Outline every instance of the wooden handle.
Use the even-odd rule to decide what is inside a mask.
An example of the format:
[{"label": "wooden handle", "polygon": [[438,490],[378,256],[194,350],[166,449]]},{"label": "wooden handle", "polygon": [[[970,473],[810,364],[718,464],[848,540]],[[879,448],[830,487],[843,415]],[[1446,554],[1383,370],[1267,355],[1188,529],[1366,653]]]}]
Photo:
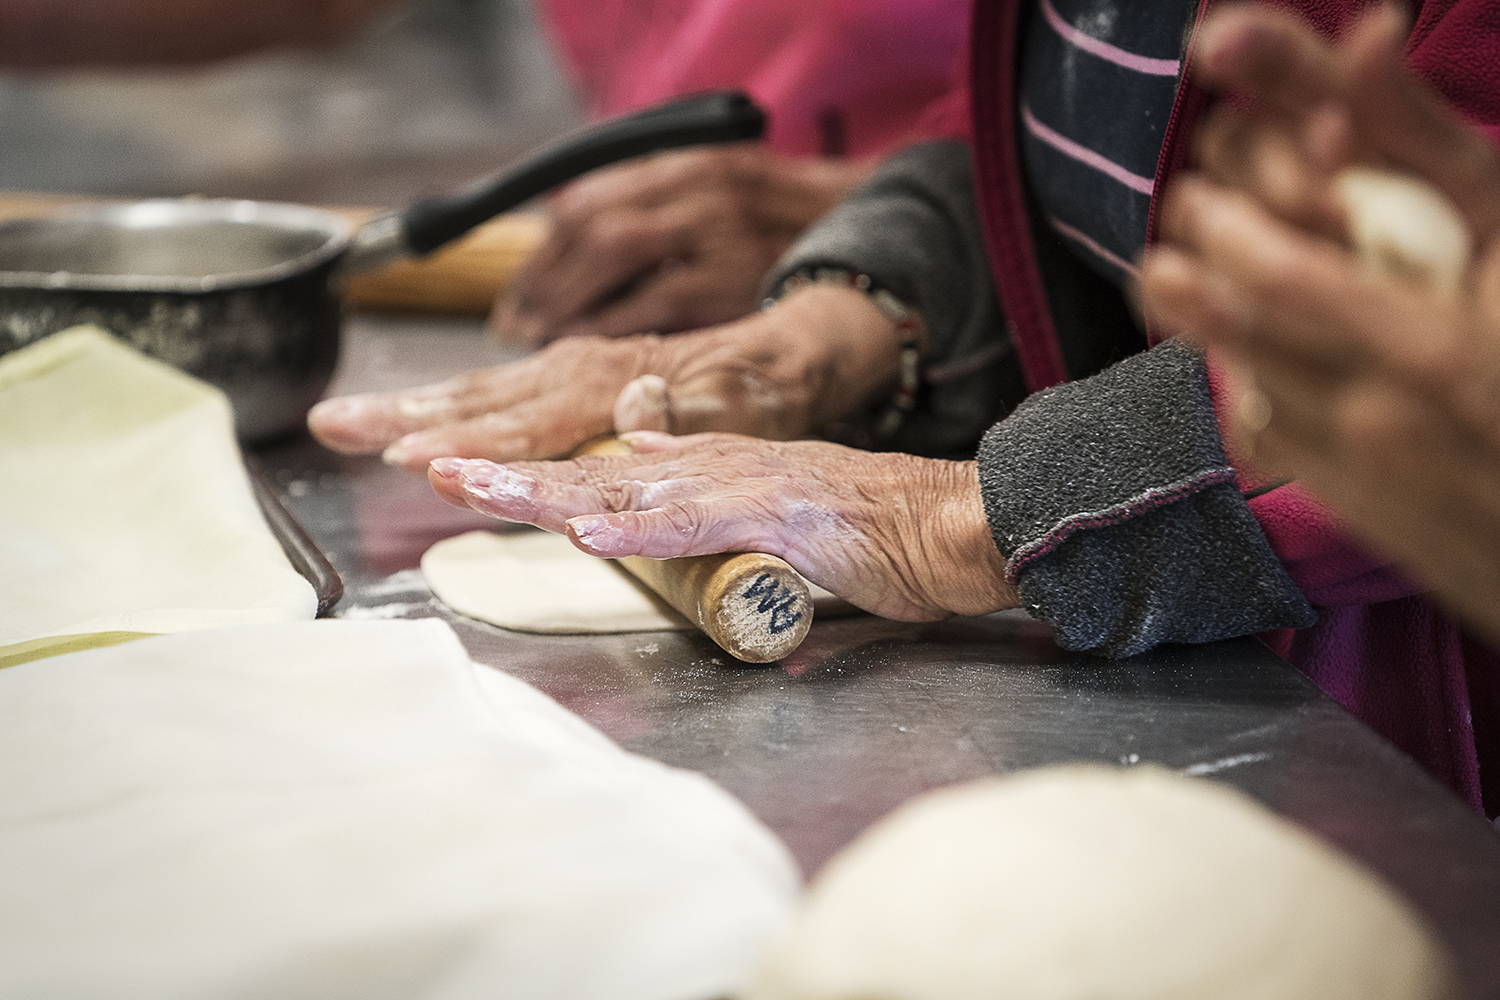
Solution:
[{"label": "wooden handle", "polygon": [[[727,652],[741,661],[760,663],[777,661],[792,653],[807,635],[813,620],[812,597],[807,583],[792,566],[776,556],[760,553],[727,553],[660,560],[628,556],[615,561],[696,625]],[[601,438],[581,446],[574,455],[595,454],[630,455],[629,447],[615,438]]]},{"label": "wooden handle", "polygon": [[463,237],[421,259],[397,261],[376,270],[349,278],[343,288],[344,299],[355,307],[375,311],[483,316],[488,314],[497,296],[505,290],[547,232],[548,224],[541,214],[517,212],[496,217]]},{"label": "wooden handle", "polygon": [[[517,212],[502,215],[476,228],[468,235],[422,259],[396,262],[381,269],[352,277],[343,288],[344,299],[356,308],[378,311],[484,316],[488,313],[497,295],[507,288],[517,272],[547,233],[547,221],[538,213]],[[65,208],[120,200],[62,195],[0,192],[0,219],[45,216]],[[346,215],[356,226],[375,214],[375,209],[342,207],[331,209]]]},{"label": "wooden handle", "polygon": [[22,218],[46,216],[60,209],[78,205],[103,202],[107,199],[92,199],[75,196],[38,193],[0,191],[0,218]]}]

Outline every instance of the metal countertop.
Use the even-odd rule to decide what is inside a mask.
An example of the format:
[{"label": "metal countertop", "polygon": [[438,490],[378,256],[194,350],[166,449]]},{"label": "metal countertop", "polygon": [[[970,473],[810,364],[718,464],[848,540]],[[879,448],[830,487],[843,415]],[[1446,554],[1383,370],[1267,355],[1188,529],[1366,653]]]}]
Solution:
[{"label": "metal countertop", "polygon": [[[541,636],[509,632],[456,616],[435,601],[416,568],[425,547],[452,534],[496,523],[446,505],[419,479],[367,458],[338,457],[305,438],[259,451],[287,504],[343,575],[346,593],[335,614],[350,618],[441,617],[452,625],[474,659],[531,682],[631,751],[706,774],[734,794],[786,841],[807,876],[869,824],[918,792],[966,779],[1070,760],[1129,766],[1152,763],[1234,784],[1360,859],[1405,892],[1455,950],[1475,997],[1500,997],[1500,833],[1393,747],[1357,721],[1290,666],[1250,638],[1200,647],[1174,646],[1116,663],[1060,651],[1047,627],[1016,612],[933,624],[900,624],[865,616],[817,622],[801,649],[779,665],[739,665],[701,634],[663,633],[589,637]],[[411,386],[516,356],[484,338],[474,322],[353,317],[348,323],[336,392]]]}]

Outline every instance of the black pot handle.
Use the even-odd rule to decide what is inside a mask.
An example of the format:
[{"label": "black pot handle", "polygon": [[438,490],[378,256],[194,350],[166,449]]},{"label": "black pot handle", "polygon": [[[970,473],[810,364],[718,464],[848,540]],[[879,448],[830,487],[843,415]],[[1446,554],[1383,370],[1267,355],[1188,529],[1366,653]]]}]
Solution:
[{"label": "black pot handle", "polygon": [[366,270],[398,257],[427,254],[500,213],[598,167],[656,151],[692,145],[732,142],[757,138],[764,132],[766,114],[746,95],[737,91],[714,91],[685,97],[583,128],[497,172],[473,182],[452,193],[418,201],[398,214],[383,216],[360,228],[341,270],[344,274]]}]

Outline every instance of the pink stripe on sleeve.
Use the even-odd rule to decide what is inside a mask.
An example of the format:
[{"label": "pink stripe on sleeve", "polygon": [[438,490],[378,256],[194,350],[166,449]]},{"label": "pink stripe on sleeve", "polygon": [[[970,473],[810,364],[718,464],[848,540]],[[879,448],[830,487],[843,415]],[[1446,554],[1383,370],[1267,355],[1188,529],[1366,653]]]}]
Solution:
[{"label": "pink stripe on sleeve", "polygon": [[1021,110],[1023,121],[1028,131],[1041,141],[1070,157],[1105,174],[1136,191],[1149,196],[1153,190],[1153,179],[1133,173],[1098,153],[1054,131],[1036,119],[1029,107],[1023,104]]},{"label": "pink stripe on sleeve", "polygon": [[1127,51],[1082,32],[1062,18],[1054,8],[1049,0],[1040,0],[1040,8],[1049,25],[1066,41],[1075,47],[1120,66],[1148,75],[1178,77],[1180,70],[1180,61],[1173,59],[1161,59],[1142,56]]},{"label": "pink stripe on sleeve", "polygon": [[1048,222],[1059,233],[1078,242],[1105,261],[1122,270],[1135,279],[1139,281],[1139,269],[1131,262],[1114,253],[1083,232],[1052,216],[1048,216]]}]

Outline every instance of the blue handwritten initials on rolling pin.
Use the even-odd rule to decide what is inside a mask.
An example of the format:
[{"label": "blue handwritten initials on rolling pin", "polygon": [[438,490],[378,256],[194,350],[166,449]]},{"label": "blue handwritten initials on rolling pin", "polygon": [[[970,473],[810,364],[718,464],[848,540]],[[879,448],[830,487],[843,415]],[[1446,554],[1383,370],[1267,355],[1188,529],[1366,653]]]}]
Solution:
[{"label": "blue handwritten initials on rolling pin", "polygon": [[760,615],[770,614],[771,618],[768,628],[772,634],[777,634],[795,626],[803,616],[801,612],[792,612],[791,607],[796,603],[797,595],[785,587],[770,574],[761,574],[741,596],[747,598],[760,598],[759,603],[755,610]]}]

